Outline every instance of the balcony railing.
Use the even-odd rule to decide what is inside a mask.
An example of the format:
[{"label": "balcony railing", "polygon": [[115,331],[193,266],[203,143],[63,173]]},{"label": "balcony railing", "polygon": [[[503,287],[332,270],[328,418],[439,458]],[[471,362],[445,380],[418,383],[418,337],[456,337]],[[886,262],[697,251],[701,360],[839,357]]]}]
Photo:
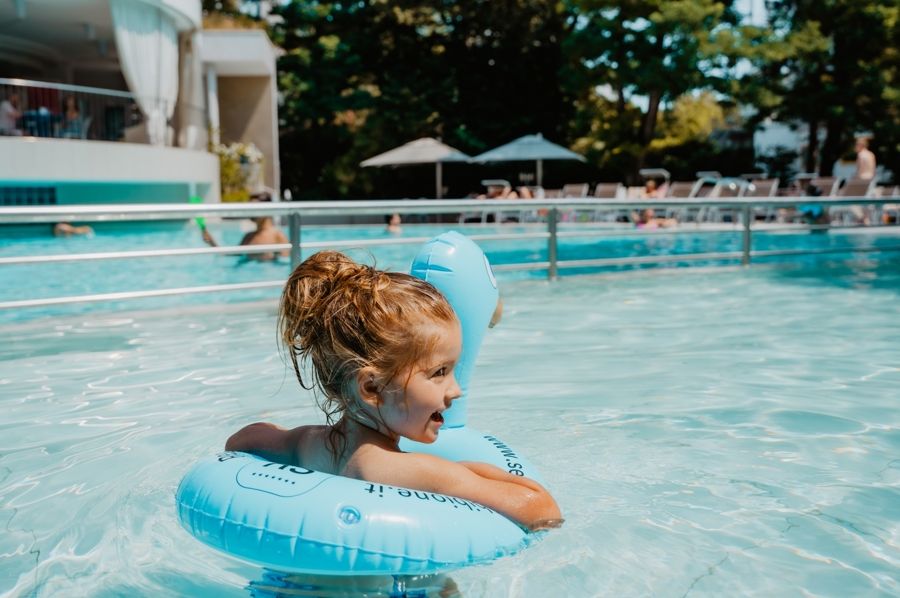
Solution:
[{"label": "balcony railing", "polygon": [[[147,142],[143,115],[133,94],[127,91],[18,79],[0,78],[0,98],[3,108],[0,112],[0,135],[111,141]],[[190,106],[186,109],[203,122],[203,108]]]}]

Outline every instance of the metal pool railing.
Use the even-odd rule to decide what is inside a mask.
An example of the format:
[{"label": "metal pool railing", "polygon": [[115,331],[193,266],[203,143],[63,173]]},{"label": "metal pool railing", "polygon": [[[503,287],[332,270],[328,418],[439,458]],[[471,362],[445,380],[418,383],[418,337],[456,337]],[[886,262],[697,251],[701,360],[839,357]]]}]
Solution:
[{"label": "metal pool railing", "polygon": [[[549,280],[557,279],[561,268],[569,269],[698,261],[734,261],[748,266],[754,257],[765,257],[875,251],[900,251],[900,244],[865,248],[806,248],[753,251],[752,239],[758,212],[814,203],[825,209],[856,205],[870,206],[874,211],[893,209],[895,222],[900,220],[897,206],[900,196],[878,198],[862,197],[823,198],[781,197],[729,199],[641,200],[601,200],[586,198],[539,200],[421,200],[323,201],[238,204],[165,205],[151,204],[44,206],[0,207],[0,226],[13,224],[54,223],[65,221],[103,222],[182,220],[203,216],[234,217],[274,216],[286,218],[290,242],[284,244],[198,248],[179,248],[70,254],[0,257],[0,266],[157,257],[192,256],[214,254],[251,254],[289,250],[292,268],[301,261],[303,250],[312,251],[325,248],[372,247],[382,245],[422,244],[429,237],[302,242],[303,217],[381,215],[392,213],[426,215],[477,214],[516,214],[535,225],[546,224],[546,230],[469,235],[475,241],[542,239],[547,242],[547,261],[495,265],[497,271],[546,270]],[[615,215],[648,208],[687,213],[717,208],[734,215],[732,224],[681,224],[677,227],[638,231],[647,235],[673,235],[731,231],[741,231],[741,251],[735,251],[570,260],[559,260],[558,246],[560,238],[625,236],[637,234],[633,226],[614,226]],[[285,280],[265,281],[19,300],[0,302],[0,310],[91,302],[281,287]],[[580,214],[611,223],[605,228],[581,227],[577,230],[559,230],[561,215]],[[802,225],[779,225],[778,231],[853,228],[858,226]]]}]

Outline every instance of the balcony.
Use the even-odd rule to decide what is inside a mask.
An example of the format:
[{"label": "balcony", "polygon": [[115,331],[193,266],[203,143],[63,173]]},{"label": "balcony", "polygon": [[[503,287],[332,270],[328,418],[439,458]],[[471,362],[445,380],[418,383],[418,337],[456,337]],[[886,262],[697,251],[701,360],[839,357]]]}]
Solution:
[{"label": "balcony", "polygon": [[254,143],[264,154],[260,183],[277,193],[279,178],[275,62],[276,50],[262,31],[201,31],[201,0],[18,0],[0,4],[0,71],[6,78],[0,80],[0,205],[136,202],[173,203],[198,195],[209,201],[219,201],[218,159],[207,151],[210,131],[214,141]]},{"label": "balcony", "polygon": [[[131,92],[15,79],[0,79],[0,163],[0,205],[30,205],[126,202],[183,202],[195,194],[214,202],[218,197],[218,163],[216,157],[204,150],[173,147],[176,128],[167,124],[164,144],[150,145],[145,119]],[[202,118],[202,107],[189,107],[201,113],[196,118]]]}]

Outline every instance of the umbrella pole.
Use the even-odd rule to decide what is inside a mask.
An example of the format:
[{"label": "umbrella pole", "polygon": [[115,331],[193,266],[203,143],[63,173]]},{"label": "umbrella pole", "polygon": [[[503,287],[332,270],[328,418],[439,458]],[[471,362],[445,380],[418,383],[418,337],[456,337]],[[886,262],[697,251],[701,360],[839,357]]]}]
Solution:
[{"label": "umbrella pole", "polygon": [[442,196],[442,163],[439,161],[435,163],[436,183],[436,198],[441,200]]},{"label": "umbrella pole", "polygon": [[536,185],[540,187],[542,184],[543,166],[543,162],[540,158],[536,162]]}]

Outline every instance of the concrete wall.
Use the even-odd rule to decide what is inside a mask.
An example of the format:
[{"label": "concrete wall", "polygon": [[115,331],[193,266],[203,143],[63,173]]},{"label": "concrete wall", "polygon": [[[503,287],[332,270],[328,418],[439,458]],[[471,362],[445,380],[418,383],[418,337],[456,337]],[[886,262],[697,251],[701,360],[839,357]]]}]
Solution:
[{"label": "concrete wall", "polygon": [[263,179],[266,186],[277,189],[281,186],[279,180],[276,128],[273,134],[273,123],[277,123],[276,107],[272,79],[268,77],[234,76],[219,76],[218,81],[218,90],[221,132],[221,141],[226,144],[233,142],[252,142],[265,154],[265,162],[263,166]]},{"label": "concrete wall", "polygon": [[25,137],[0,137],[0,186],[56,186],[58,203],[187,202],[190,185],[195,185],[199,194],[208,202],[219,202],[219,160],[209,152],[125,143]]}]

